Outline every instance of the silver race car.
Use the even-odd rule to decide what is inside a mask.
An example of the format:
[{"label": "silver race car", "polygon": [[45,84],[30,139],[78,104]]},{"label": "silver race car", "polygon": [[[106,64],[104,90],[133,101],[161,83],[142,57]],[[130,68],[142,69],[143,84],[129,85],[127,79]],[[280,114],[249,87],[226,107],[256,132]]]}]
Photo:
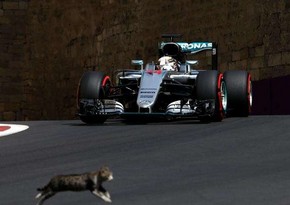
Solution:
[{"label": "silver race car", "polygon": [[[249,116],[252,105],[252,90],[251,77],[249,73],[243,70],[233,70],[220,73],[217,68],[218,62],[218,51],[217,44],[212,42],[175,42],[174,39],[181,36],[169,34],[171,35],[163,35],[163,38],[170,39],[160,43],[159,48],[160,57],[157,63],[148,63],[144,65],[143,60],[132,60],[132,64],[140,69],[132,69],[116,71],[114,83],[111,77],[100,71],[88,71],[84,73],[80,80],[78,88],[77,101],[78,115],[82,121],[89,124],[98,123],[104,123],[108,118],[116,116],[129,120],[141,120],[155,118],[195,118],[205,122],[216,121],[221,121],[224,117],[229,115],[242,116]],[[187,60],[188,57],[203,51],[211,52],[211,68],[208,70],[199,70],[198,60]]]}]

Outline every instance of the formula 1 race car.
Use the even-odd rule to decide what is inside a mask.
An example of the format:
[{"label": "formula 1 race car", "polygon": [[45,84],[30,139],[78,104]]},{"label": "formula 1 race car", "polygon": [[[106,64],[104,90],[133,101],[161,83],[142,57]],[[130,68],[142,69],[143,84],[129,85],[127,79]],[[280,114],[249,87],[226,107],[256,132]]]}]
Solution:
[{"label": "formula 1 race car", "polygon": [[[175,42],[174,39],[181,36],[170,34],[162,37],[171,39],[160,43],[159,48],[160,58],[157,63],[149,63],[144,66],[143,60],[132,60],[133,65],[140,67],[138,70],[134,69],[120,70],[116,71],[116,82],[113,82],[109,76],[102,72],[98,71],[88,71],[84,73],[80,80],[78,88],[77,101],[78,115],[82,121],[89,124],[98,123],[104,123],[109,117],[118,116],[130,120],[156,118],[196,118],[202,121],[221,121],[226,115],[245,116],[249,116],[252,105],[252,90],[251,77],[249,73],[243,70],[233,70],[222,73],[218,72],[217,68],[218,62],[218,55],[217,44],[212,42]],[[212,65],[210,70],[198,70],[198,60],[186,60],[189,55],[191,56],[203,51],[211,52],[211,57]]]}]

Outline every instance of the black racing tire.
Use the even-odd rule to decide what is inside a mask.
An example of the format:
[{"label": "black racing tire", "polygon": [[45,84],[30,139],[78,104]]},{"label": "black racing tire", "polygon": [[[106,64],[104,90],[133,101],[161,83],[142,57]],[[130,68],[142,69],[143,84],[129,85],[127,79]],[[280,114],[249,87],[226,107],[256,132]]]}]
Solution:
[{"label": "black racing tire", "polygon": [[107,82],[109,79],[103,72],[95,71],[86,71],[81,78],[79,86],[79,98],[98,99],[100,99],[104,98],[107,93],[105,92],[107,92],[105,87]]},{"label": "black racing tire", "polygon": [[[86,71],[81,78],[78,89],[78,108],[80,105],[80,99],[84,98],[85,99],[104,99],[108,93],[108,87],[110,84],[110,78],[103,73],[104,72],[94,71]],[[107,119],[107,116],[99,115],[94,115],[90,116],[86,115],[80,115],[80,119],[84,122],[88,124],[100,124],[104,123]]]},{"label": "black racing tire", "polygon": [[229,116],[244,117],[248,117],[251,112],[252,106],[252,87],[251,76],[247,71],[241,70],[234,70],[232,71],[226,71],[224,74],[224,79],[227,87],[228,97],[228,111],[227,115]]},{"label": "black racing tire", "polygon": [[227,103],[227,95],[225,83],[224,83],[222,74],[215,70],[210,70],[206,71],[200,71],[196,79],[196,99],[199,100],[207,100],[211,99],[215,100],[215,108],[213,116],[209,117],[199,117],[201,121],[205,122],[210,121],[222,121],[224,117],[226,111]]}]

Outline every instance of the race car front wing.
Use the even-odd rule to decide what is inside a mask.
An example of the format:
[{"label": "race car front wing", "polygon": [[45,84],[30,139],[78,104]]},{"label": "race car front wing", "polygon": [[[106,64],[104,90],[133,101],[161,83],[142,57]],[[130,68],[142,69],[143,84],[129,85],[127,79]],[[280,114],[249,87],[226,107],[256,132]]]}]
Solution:
[{"label": "race car front wing", "polygon": [[80,107],[78,115],[81,116],[119,116],[123,118],[132,117],[144,117],[148,116],[153,117],[203,117],[207,116],[209,117],[213,116],[215,109],[215,100],[213,99],[207,100],[193,101],[182,102],[181,100],[175,101],[169,104],[165,112],[153,112],[149,109],[147,110],[142,109],[137,112],[125,112],[124,106],[119,102],[115,100],[103,99],[104,100],[96,99],[97,100],[89,99],[80,99]]}]

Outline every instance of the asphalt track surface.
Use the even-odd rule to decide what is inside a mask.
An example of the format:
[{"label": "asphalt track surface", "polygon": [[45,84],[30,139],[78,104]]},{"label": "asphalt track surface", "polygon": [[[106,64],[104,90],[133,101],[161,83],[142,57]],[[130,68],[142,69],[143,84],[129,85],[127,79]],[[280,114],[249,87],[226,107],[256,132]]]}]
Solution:
[{"label": "asphalt track surface", "polygon": [[[177,205],[193,204],[198,205],[257,205],[285,205],[290,204],[290,116],[252,116],[248,118],[229,118],[220,123],[201,124],[196,121],[186,121],[164,122],[144,124],[126,124],[118,120],[110,120],[102,126],[87,126],[79,121],[51,121],[17,122],[23,124],[29,125],[29,129],[20,133],[0,138],[0,205],[30,205],[35,204],[36,188],[44,186],[53,175],[79,173],[96,170],[103,164],[108,165],[114,173],[114,180],[103,184],[111,194],[113,204],[133,205]],[[105,203],[88,192],[64,192],[56,195],[44,203],[48,205],[92,205]]]}]

